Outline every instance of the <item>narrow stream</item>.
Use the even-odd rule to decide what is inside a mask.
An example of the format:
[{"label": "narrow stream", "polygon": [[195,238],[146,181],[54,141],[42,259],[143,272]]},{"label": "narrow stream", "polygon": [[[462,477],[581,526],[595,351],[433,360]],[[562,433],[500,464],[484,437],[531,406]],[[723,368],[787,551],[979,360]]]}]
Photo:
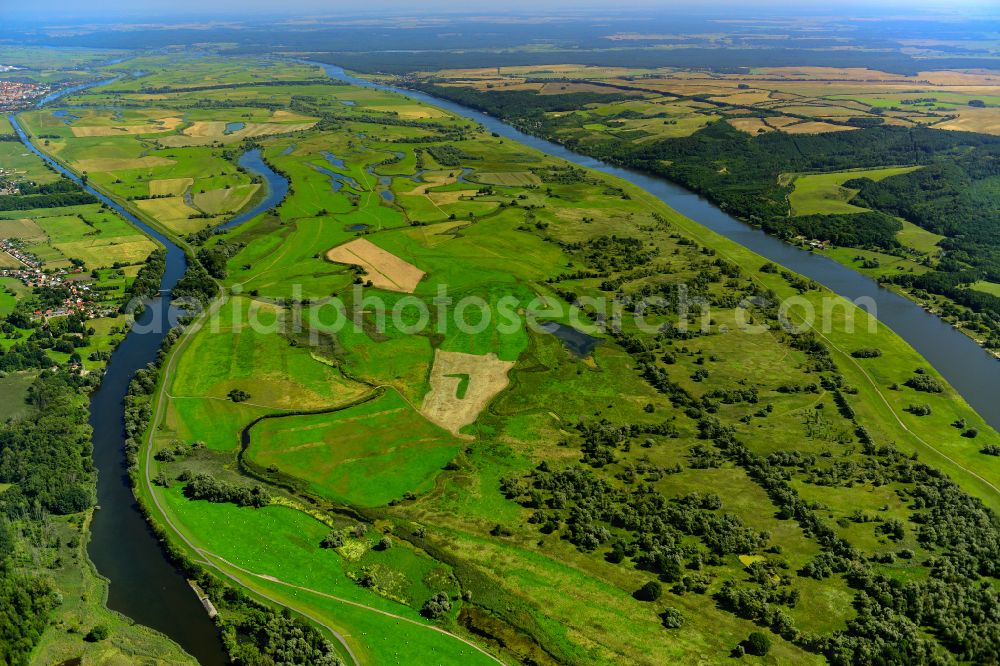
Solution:
[{"label": "narrow stream", "polygon": [[897,333],[934,366],[977,412],[995,429],[1000,430],[1000,362],[963,333],[906,298],[880,286],[877,282],[827,257],[795,247],[729,215],[705,199],[669,181],[641,172],[618,167],[571,151],[563,146],[522,132],[490,115],[422,92],[374,83],[347,74],[341,67],[313,62],[323,68],[331,78],[364,87],[399,93],[467,117],[503,137],[523,143],[552,156],[623,179],[647,191],[681,214],[772,261],[814,280],[849,300],[868,297],[875,303],[879,320]]}]

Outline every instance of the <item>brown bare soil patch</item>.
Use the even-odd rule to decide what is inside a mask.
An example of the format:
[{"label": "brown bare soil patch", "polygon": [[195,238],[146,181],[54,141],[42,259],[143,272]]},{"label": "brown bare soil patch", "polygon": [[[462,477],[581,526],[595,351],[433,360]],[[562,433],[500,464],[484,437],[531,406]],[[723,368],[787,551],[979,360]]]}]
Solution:
[{"label": "brown bare soil patch", "polygon": [[479,355],[436,350],[430,378],[431,389],[426,395],[420,410],[425,417],[455,434],[463,427],[475,421],[490,400],[502,391],[509,384],[508,373],[515,363],[500,360],[495,354]]}]

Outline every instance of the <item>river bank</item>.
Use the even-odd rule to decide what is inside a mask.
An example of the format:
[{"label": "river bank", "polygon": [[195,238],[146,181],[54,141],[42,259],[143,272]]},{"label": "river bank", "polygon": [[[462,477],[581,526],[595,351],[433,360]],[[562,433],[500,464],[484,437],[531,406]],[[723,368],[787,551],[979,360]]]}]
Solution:
[{"label": "river bank", "polygon": [[620,178],[646,191],[682,215],[707,228],[782,266],[811,279],[852,302],[870,299],[877,319],[893,330],[928,361],[994,429],[1000,430],[1000,407],[995,398],[1000,392],[1000,369],[995,358],[965,334],[912,301],[827,256],[790,245],[724,212],[706,199],[668,181],[640,172],[614,166],[574,152],[560,145],[523,132],[497,118],[468,107],[421,92],[366,80],[349,74],[339,66],[316,63],[332,78],[361,86],[399,93],[461,115],[479,123],[492,132],[580,166]]}]

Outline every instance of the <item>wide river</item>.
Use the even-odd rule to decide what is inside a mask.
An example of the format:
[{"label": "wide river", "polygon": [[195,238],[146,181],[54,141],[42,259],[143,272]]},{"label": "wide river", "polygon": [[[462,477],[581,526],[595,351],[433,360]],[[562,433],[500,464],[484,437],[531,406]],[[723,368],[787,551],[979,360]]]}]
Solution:
[{"label": "wide river", "polygon": [[[227,663],[218,632],[181,574],[170,562],[137,508],[125,467],[123,418],[125,393],[135,371],[153,361],[169,326],[149,326],[151,321],[169,322],[172,303],[170,291],[186,269],[186,257],[180,247],[92,187],[84,185],[87,190],[166,248],[167,260],[159,298],[154,298],[111,358],[99,390],[92,396],[91,409],[95,463],[98,470],[98,501],[88,551],[99,572],[110,580],[109,607],[166,634],[206,666],[215,666]],[[773,261],[817,281],[850,300],[868,296],[876,303],[878,319],[896,331],[931,363],[993,427],[1000,430],[1000,364],[966,336],[918,306],[831,259],[793,247],[730,216],[702,198],[668,182],[643,173],[617,167],[571,152],[563,146],[526,134],[489,115],[422,93],[369,82],[346,74],[341,67],[322,64],[330,77],[356,85],[401,93],[470,118],[491,131],[577,165],[622,178],[646,190],[682,214]],[[288,182],[265,164],[256,150],[242,156],[240,164],[265,179],[267,189],[261,202],[225,225],[234,226],[280,203],[288,188]],[[14,116],[9,120],[25,145],[60,172],[79,183],[79,178],[34,147]],[[43,105],[67,94],[106,82],[99,82],[63,90],[44,98]]]},{"label": "wide river", "polygon": [[[171,290],[186,271],[186,256],[180,247],[94,188],[84,184],[85,189],[166,248],[166,266],[160,285],[160,295],[147,303],[144,311],[111,357],[99,388],[91,397],[90,422],[93,428],[94,463],[98,472],[97,500],[100,510],[95,511],[87,552],[98,571],[110,581],[108,606],[142,624],[160,631],[173,639],[205,666],[221,666],[228,663],[219,632],[180,571],[169,560],[139,509],[132,491],[125,461],[124,400],[130,382],[136,371],[154,361],[163,340],[178,314],[172,303]],[[287,181],[264,164],[259,149],[242,154],[239,164],[264,180],[264,196],[253,208],[227,222],[225,226],[235,226],[280,203],[289,189]],[[33,145],[16,118],[12,116],[8,119],[25,145],[61,173],[79,184],[83,184],[74,174],[41,152]],[[63,91],[63,95],[82,90],[88,86],[77,86]],[[50,95],[41,102],[51,102],[60,96]]]},{"label": "wide river", "polygon": [[777,263],[812,279],[849,300],[868,298],[876,305],[873,314],[905,340],[935,367],[980,415],[996,429],[1000,431],[1000,362],[967,336],[906,298],[880,286],[877,282],[825,256],[795,247],[729,215],[710,202],[678,185],[646,173],[614,166],[574,152],[558,144],[524,133],[492,116],[422,92],[375,83],[352,76],[337,66],[314,62],[322,67],[331,78],[357,85],[400,93],[470,118],[503,137],[523,143],[552,156],[623,179],[647,191],[681,214]]}]

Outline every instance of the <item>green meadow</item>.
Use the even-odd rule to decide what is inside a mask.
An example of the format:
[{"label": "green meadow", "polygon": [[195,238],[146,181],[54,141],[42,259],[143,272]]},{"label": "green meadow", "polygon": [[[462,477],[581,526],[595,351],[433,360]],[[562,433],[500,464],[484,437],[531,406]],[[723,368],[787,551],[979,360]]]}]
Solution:
[{"label": "green meadow", "polygon": [[828,173],[790,175],[789,180],[795,186],[789,198],[793,215],[834,214],[846,214],[862,212],[868,210],[848,203],[858,192],[842,185],[849,180],[864,178],[876,181],[896,175],[908,173],[918,168],[903,166],[877,169],[841,171]]},{"label": "green meadow", "polygon": [[[85,107],[73,125],[58,127],[41,111],[29,116],[33,132],[54,132],[47,149],[119,198],[179,237],[224,220],[225,197],[207,194],[254,184],[233,165],[241,149],[260,146],[268,162],[291,180],[284,202],[235,229],[189,239],[194,252],[208,257],[222,293],[182,336],[164,363],[141,456],[140,496],[174,544],[207,569],[231,578],[257,598],[298,610],[328,634],[342,633],[361,663],[495,663],[466,640],[509,663],[723,663],[752,630],[769,632],[772,663],[820,663],[824,659],[810,639],[838,641],[859,616],[854,604],[861,591],[843,570],[819,578],[805,573],[830,544],[786,510],[754,464],[773,466],[806,512],[852,546],[857,563],[896,581],[924,581],[932,576],[929,562],[948,553],[919,537],[921,516],[910,508],[920,482],[898,471],[914,459],[940,470],[990,509],[1000,508],[1000,468],[982,450],[1000,439],[915,351],[857,307],[766,265],[761,257],[677,214],[647,193],[607,176],[571,167],[436,109],[390,93],[310,82],[319,70],[292,63],[148,56],[146,77],[75,97],[76,105],[99,107],[111,93],[136,105],[125,119],[137,126],[154,117],[183,119],[172,131],[85,137],[74,126],[114,127]],[[795,211],[852,212],[846,180],[903,173],[901,169],[797,176]],[[582,356],[521,318],[529,306],[548,305],[547,319],[583,328],[601,300],[618,309],[591,352]],[[272,498],[262,509],[187,497],[189,479],[200,472],[236,485],[262,485]],[[732,586],[771,598],[783,627],[716,601]],[[299,125],[277,111],[322,122],[307,128],[235,139],[210,135],[226,122]],[[467,324],[490,319],[480,330],[462,330],[434,301],[445,287],[455,302],[471,296]],[[828,326],[809,320],[794,334],[778,325],[776,301],[795,297],[789,320],[802,325],[806,305],[828,315]],[[363,239],[375,249],[355,264],[328,260],[329,250]],[[186,194],[216,206],[206,218],[183,217]],[[684,312],[675,297],[682,284],[709,306]],[[452,605],[432,621],[420,609],[439,591]],[[929,253],[937,241],[908,227],[902,233],[915,248]],[[191,108],[221,95],[245,106]],[[666,297],[644,312],[631,304],[646,295]],[[661,582],[661,595],[645,602],[637,589]],[[284,79],[295,85],[253,87],[254,81]],[[499,330],[504,311],[518,316],[513,326]],[[76,223],[56,220],[69,237]]]}]

